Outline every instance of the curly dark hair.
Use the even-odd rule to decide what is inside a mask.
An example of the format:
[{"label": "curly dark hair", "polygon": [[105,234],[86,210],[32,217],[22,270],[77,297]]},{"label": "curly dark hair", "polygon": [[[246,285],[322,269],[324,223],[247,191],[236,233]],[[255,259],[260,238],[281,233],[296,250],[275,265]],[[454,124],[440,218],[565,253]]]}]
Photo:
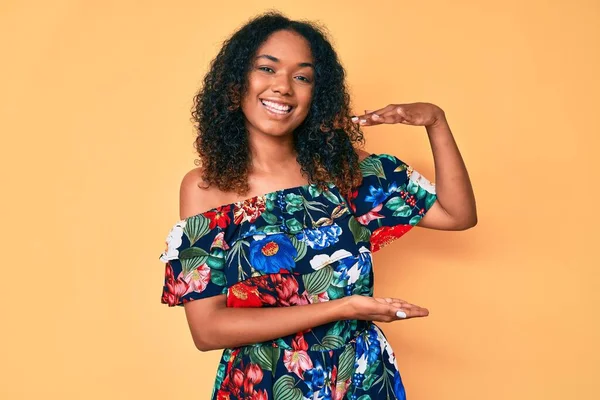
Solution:
[{"label": "curly dark hair", "polygon": [[352,188],[361,184],[362,176],[359,167],[359,160],[354,148],[355,142],[364,145],[364,138],[359,126],[351,122],[350,107],[350,98],[345,82],[345,71],[322,29],[312,22],[291,20],[277,12],[268,12],[252,19],[225,41],[204,79],[203,86],[194,98],[192,115],[198,135],[194,143],[202,165],[202,179],[209,185],[215,185],[222,191],[235,191],[242,196],[249,191],[248,179],[251,157],[245,119],[240,104],[247,89],[247,78],[258,48],[276,31],[287,30],[300,34],[309,42],[315,65],[314,87],[311,107],[306,118],[294,132],[294,145],[302,172],[309,178],[309,182],[324,188],[331,182],[335,184],[343,195],[350,195]]}]

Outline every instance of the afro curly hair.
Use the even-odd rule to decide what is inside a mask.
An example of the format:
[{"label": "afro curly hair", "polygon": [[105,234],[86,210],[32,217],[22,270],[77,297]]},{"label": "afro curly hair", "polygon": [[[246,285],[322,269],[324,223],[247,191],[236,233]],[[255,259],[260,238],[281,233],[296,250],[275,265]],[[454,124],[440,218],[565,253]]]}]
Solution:
[{"label": "afro curly hair", "polygon": [[214,185],[221,191],[234,191],[243,196],[249,191],[248,178],[251,162],[251,156],[245,120],[240,104],[247,90],[247,79],[258,49],[273,33],[282,30],[293,31],[308,40],[315,64],[314,87],[310,110],[304,121],[293,132],[294,144],[298,163],[311,184],[324,188],[330,183],[335,184],[343,195],[350,195],[352,188],[357,186],[363,181],[354,144],[364,145],[364,138],[359,126],[351,122],[350,98],[345,81],[345,71],[322,29],[312,22],[291,20],[277,12],[268,12],[252,19],[225,41],[217,56],[212,61],[201,88],[194,98],[192,116],[197,134],[195,145],[202,167],[202,178],[209,186]]}]

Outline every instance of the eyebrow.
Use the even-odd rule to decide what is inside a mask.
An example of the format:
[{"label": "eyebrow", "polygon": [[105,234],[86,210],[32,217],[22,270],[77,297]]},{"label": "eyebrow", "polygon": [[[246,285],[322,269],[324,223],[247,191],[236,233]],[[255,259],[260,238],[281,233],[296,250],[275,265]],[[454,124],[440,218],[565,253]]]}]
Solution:
[{"label": "eyebrow", "polygon": [[[280,61],[279,59],[271,55],[265,54],[264,54],[257,56],[256,59],[263,58],[265,58],[277,63]],[[309,67],[314,69],[314,65],[312,63],[306,62],[302,62],[297,64],[299,65],[297,66],[304,67]]]}]

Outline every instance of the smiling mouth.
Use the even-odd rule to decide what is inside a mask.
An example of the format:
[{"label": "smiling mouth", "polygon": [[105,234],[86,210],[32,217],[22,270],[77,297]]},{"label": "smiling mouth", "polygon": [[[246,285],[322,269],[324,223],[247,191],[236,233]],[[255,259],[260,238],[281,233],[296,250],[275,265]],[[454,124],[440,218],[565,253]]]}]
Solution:
[{"label": "smiling mouth", "polygon": [[266,109],[276,114],[285,115],[290,113],[294,107],[266,100],[260,100],[260,101]]}]

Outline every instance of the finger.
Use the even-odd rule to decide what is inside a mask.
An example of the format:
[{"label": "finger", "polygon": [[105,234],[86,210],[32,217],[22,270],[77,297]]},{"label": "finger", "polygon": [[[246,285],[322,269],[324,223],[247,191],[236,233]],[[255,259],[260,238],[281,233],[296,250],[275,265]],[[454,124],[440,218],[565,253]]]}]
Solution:
[{"label": "finger", "polygon": [[394,109],[394,105],[388,105],[388,106],[381,108],[377,110],[366,113],[365,117],[374,121],[375,121],[383,123],[392,123],[392,121],[387,120],[386,122],[385,118],[382,118],[382,115],[388,113],[389,111]]},{"label": "finger", "polygon": [[[366,112],[366,114],[373,114],[380,115],[384,113],[394,109],[395,107],[395,105],[391,104],[382,108],[372,111]],[[367,111],[366,109],[365,111]]]},{"label": "finger", "polygon": [[386,123],[409,123],[407,119],[406,118],[406,114],[400,113],[397,110],[397,108],[393,108],[380,115],[381,119],[386,121]]},{"label": "finger", "polygon": [[403,310],[406,314],[406,318],[408,318],[425,317],[429,315],[429,310],[425,308],[419,307],[416,307],[412,308],[404,308]]},{"label": "finger", "polygon": [[371,120],[372,120],[379,123],[392,124],[400,123],[403,119],[392,111],[388,111],[383,113],[379,114],[374,113],[370,115]]},{"label": "finger", "polygon": [[381,124],[381,122],[374,120],[369,116],[360,116],[359,119],[358,123],[362,126],[372,126]]}]

